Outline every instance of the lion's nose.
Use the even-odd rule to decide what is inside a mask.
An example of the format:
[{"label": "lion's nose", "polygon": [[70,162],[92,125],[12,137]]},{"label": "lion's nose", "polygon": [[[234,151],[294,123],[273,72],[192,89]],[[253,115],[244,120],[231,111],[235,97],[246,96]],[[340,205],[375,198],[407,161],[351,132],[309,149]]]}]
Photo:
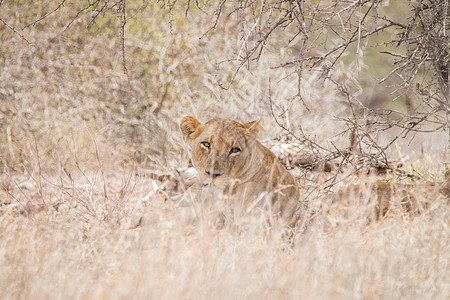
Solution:
[{"label": "lion's nose", "polygon": [[220,176],[224,174],[222,173],[210,172],[206,170],[204,171],[210,176],[214,178]]}]

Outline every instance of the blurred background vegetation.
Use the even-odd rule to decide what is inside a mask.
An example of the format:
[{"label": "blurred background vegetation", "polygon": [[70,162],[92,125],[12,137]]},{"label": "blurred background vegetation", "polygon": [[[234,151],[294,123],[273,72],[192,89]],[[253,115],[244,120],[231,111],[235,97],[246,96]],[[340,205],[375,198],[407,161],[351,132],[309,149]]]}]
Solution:
[{"label": "blurred background vegetation", "polygon": [[[445,104],[434,102],[432,97],[439,94],[431,60],[426,58],[410,81],[399,73],[379,82],[401,63],[403,58],[385,53],[409,55],[413,42],[401,40],[407,28],[393,25],[363,38],[367,34],[391,20],[407,26],[419,5],[431,5],[436,1],[267,1],[253,2],[225,1],[116,1],[100,0],[78,1],[0,1],[0,156],[2,172],[19,171],[35,167],[39,161],[46,162],[38,168],[71,168],[78,163],[92,161],[99,150],[103,159],[114,158],[113,163],[136,159],[140,164],[174,167],[185,161],[177,123],[183,115],[193,115],[202,120],[218,116],[244,121],[262,119],[264,130],[260,138],[272,137],[283,131],[276,123],[273,117],[291,131],[327,147],[347,147],[349,132],[355,130],[362,132],[360,142],[370,139],[386,145],[408,120],[416,122],[425,114],[430,122],[422,128],[431,130],[434,137],[418,138],[416,132],[408,136],[406,148],[423,154],[434,150],[443,161],[447,158],[445,125],[449,109]],[[325,53],[356,36],[361,37],[325,58]],[[411,29],[411,36],[421,34],[420,22]]]}]

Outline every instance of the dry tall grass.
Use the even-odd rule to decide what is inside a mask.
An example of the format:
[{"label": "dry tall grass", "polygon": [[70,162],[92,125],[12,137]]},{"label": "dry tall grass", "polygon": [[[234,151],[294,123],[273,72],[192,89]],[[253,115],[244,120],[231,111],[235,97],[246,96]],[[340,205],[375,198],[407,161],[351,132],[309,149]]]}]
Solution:
[{"label": "dry tall grass", "polygon": [[[61,190],[46,183],[42,188],[43,198],[31,180],[19,183],[6,196],[3,192],[0,223],[2,298],[156,298],[250,299],[297,298],[357,299],[361,298],[448,299],[449,255],[448,228],[449,213],[448,200],[434,191],[428,194],[429,205],[419,214],[409,214],[399,208],[390,210],[388,215],[376,222],[368,220],[374,209],[375,193],[360,183],[361,191],[345,190],[333,197],[316,198],[312,205],[321,206],[305,233],[297,234],[294,245],[287,245],[276,227],[268,232],[263,223],[253,220],[243,229],[230,224],[221,230],[209,225],[208,216],[201,215],[193,225],[186,217],[188,208],[178,207],[155,194],[153,179],[132,176],[127,186],[124,182],[129,176],[105,174],[108,186],[108,201],[103,201],[104,190],[99,177],[96,185],[76,180],[74,185]],[[391,200],[395,201],[400,194],[393,193]]]},{"label": "dry tall grass", "polygon": [[[198,39],[209,27],[214,16],[203,16],[197,11],[184,16],[184,9],[168,13],[157,4],[127,22],[126,53],[130,82],[123,73],[117,17],[106,14],[88,29],[88,16],[76,21],[67,30],[62,31],[82,4],[66,3],[59,13],[20,31],[32,46],[6,26],[0,25],[0,181],[0,299],[121,299],[125,298],[156,299],[450,299],[449,178],[444,176],[448,155],[445,132],[399,139],[388,151],[389,158],[401,162],[406,170],[420,176],[422,180],[402,179],[390,173],[377,177],[358,174],[345,178],[345,172],[331,191],[324,188],[332,174],[316,171],[296,171],[302,191],[301,200],[309,201],[310,222],[305,231],[296,233],[291,244],[283,237],[282,228],[270,228],[261,220],[239,220],[220,229],[210,225],[212,216],[189,207],[180,207],[166,198],[168,193],[180,193],[174,186],[174,177],[154,175],[161,170],[164,174],[183,169],[188,163],[176,122],[185,114],[193,114],[203,121],[218,115],[243,121],[261,118],[265,130],[260,139],[274,137],[282,131],[273,120],[269,101],[269,78],[286,79],[271,82],[270,95],[276,110],[287,105],[296,91],[297,82],[282,69],[270,69],[271,65],[289,54],[268,50],[253,69],[242,69],[234,85],[226,92],[216,84],[229,79],[234,70],[229,64],[216,64],[230,55],[238,42],[239,20],[231,18],[213,35]],[[342,94],[312,71],[304,77],[303,96],[309,110],[296,101],[283,121],[294,129],[300,127],[318,142],[347,148],[349,138],[340,134],[346,127],[337,120],[349,114]],[[4,1],[0,9],[0,18],[18,30],[46,13],[53,1]],[[348,66],[340,65],[336,71],[351,80],[355,73]],[[380,132],[376,137],[382,143],[390,140],[389,132]]]}]

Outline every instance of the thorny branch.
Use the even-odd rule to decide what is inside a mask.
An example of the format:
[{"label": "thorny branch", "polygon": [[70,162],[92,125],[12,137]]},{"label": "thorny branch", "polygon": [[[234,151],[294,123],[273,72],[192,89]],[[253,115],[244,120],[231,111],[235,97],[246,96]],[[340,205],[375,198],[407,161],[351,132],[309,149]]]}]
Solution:
[{"label": "thorny branch", "polygon": [[[343,0],[310,2],[302,0],[268,0],[231,2],[227,0],[215,2],[188,0],[183,9],[186,17],[191,8],[200,10],[204,15],[211,16],[211,9],[215,9],[211,27],[202,35],[200,40],[212,34],[234,14],[242,39],[240,46],[231,57],[218,64],[234,64],[228,82],[218,84],[225,89],[229,89],[245,65],[251,70],[251,62],[259,60],[268,45],[277,49],[288,48],[293,53],[287,62],[280,62],[271,68],[285,68],[288,73],[298,75],[297,99],[303,100],[301,89],[304,70],[321,72],[324,80],[333,84],[347,99],[347,105],[352,117],[345,120],[348,128],[342,134],[350,134],[356,146],[345,149],[331,149],[310,140],[301,130],[299,135],[279,121],[274,112],[271,95],[269,95],[271,113],[276,123],[293,137],[317,151],[325,152],[324,159],[342,158],[341,164],[351,161],[347,158],[352,156],[366,165],[379,166],[407,176],[414,176],[390,165],[385,152],[395,141],[411,132],[431,132],[445,128],[450,131],[450,61],[449,46],[450,42],[449,27],[449,1],[435,0],[422,0],[408,1],[405,5],[411,8],[407,23],[400,22],[395,14],[388,14],[383,11],[384,0]],[[364,42],[381,36],[392,37],[374,46],[380,53],[391,56],[394,61],[393,66],[378,82],[395,85],[397,95],[416,99],[406,113],[385,109],[374,109],[367,106],[359,95],[353,92],[344,78],[338,76],[334,67],[338,62],[344,64],[344,58],[346,54],[365,50]],[[85,15],[89,17],[88,28],[95,24],[95,20],[114,10],[120,17],[120,39],[123,70],[129,82],[125,51],[126,0],[89,0],[88,5],[79,10],[66,26],[62,33],[77,19]],[[399,129],[397,136],[384,146],[378,145],[373,135],[393,128]],[[168,7],[169,22],[172,29],[172,10],[182,2],[161,0],[163,7]],[[35,25],[61,9],[66,1],[62,0],[57,7],[23,28]],[[2,23],[28,43],[33,44],[11,25],[0,18]],[[277,37],[281,35],[287,39],[282,44]],[[366,115],[374,116],[373,121],[367,122]],[[358,165],[354,172],[364,169]],[[143,6],[147,6],[150,1],[144,0]],[[331,181],[331,186],[337,182],[336,178]]]},{"label": "thorny branch", "polygon": [[[219,84],[227,90],[236,78],[243,65],[253,60],[258,60],[263,47],[268,44],[276,45],[277,41],[270,38],[274,32],[287,31],[289,26],[296,26],[286,47],[300,41],[303,46],[297,58],[271,68],[284,68],[295,67],[298,72],[288,72],[299,76],[298,97],[302,102],[300,86],[303,67],[314,69],[324,73],[324,78],[332,83],[348,98],[353,117],[346,132],[356,132],[357,136],[358,149],[333,151],[304,138],[300,138],[289,128],[281,123],[274,113],[271,95],[269,95],[271,113],[277,125],[300,142],[327,153],[326,159],[353,156],[364,158],[365,164],[390,170],[396,173],[414,178],[416,176],[392,166],[388,161],[386,152],[400,137],[404,137],[410,132],[433,132],[446,128],[450,131],[449,117],[450,111],[450,91],[449,78],[450,58],[448,47],[450,40],[448,33],[448,1],[429,1],[425,4],[420,0],[415,1],[408,25],[379,13],[378,9],[383,1],[370,0],[366,1],[336,1],[332,3],[324,1],[320,4],[305,6],[304,1],[265,1],[259,6],[245,2],[231,13],[239,13],[243,15],[242,19],[246,20],[253,16],[258,15],[255,22],[242,24],[243,28],[248,28],[243,45],[247,46],[245,55],[221,63],[237,61],[236,69],[227,85]],[[399,112],[385,109],[378,111],[366,106],[361,99],[348,89],[340,79],[334,77],[332,68],[348,51],[351,44],[358,43],[358,51],[362,40],[366,40],[381,33],[402,36],[397,40],[388,41],[387,45],[396,43],[398,51],[386,50],[379,52],[393,56],[396,60],[393,68],[380,82],[381,84],[393,76],[394,83],[400,79],[397,89],[399,96],[410,94],[419,100],[418,104],[398,121],[389,117],[392,113],[399,116]],[[373,133],[387,130],[399,127],[399,132],[390,142],[383,146],[377,144],[373,137]],[[353,109],[354,102],[361,109],[377,118],[369,126],[360,124],[365,122],[359,112]],[[216,29],[220,16],[224,14],[225,0],[218,7],[215,23],[208,33]],[[304,55],[308,52],[313,53],[320,48],[328,48],[327,52],[311,55]],[[274,9],[283,14],[281,18],[275,19]],[[330,33],[337,35],[337,39],[329,39]],[[432,130],[422,126],[436,124]],[[367,152],[367,149],[377,149],[374,153]],[[338,44],[333,45],[334,40],[341,40]],[[362,167],[356,167],[354,171],[360,171]],[[251,46],[248,40],[255,40]],[[442,118],[442,113],[446,114],[447,118]],[[340,24],[341,30],[334,24]],[[254,28],[264,28],[259,31]],[[263,5],[268,9],[262,10]],[[331,187],[337,180],[333,180]]]}]

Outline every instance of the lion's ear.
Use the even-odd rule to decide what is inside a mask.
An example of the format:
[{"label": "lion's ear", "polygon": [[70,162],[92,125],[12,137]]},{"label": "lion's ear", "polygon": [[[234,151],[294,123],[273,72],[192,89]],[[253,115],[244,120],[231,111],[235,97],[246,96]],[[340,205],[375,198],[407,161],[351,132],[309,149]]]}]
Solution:
[{"label": "lion's ear", "polygon": [[242,125],[245,127],[245,137],[248,139],[254,139],[258,133],[260,129],[260,120],[256,120],[258,121],[253,121]]},{"label": "lion's ear", "polygon": [[181,120],[180,127],[185,139],[192,138],[193,138],[193,134],[201,127],[201,123],[196,119],[190,116],[186,116]]}]

